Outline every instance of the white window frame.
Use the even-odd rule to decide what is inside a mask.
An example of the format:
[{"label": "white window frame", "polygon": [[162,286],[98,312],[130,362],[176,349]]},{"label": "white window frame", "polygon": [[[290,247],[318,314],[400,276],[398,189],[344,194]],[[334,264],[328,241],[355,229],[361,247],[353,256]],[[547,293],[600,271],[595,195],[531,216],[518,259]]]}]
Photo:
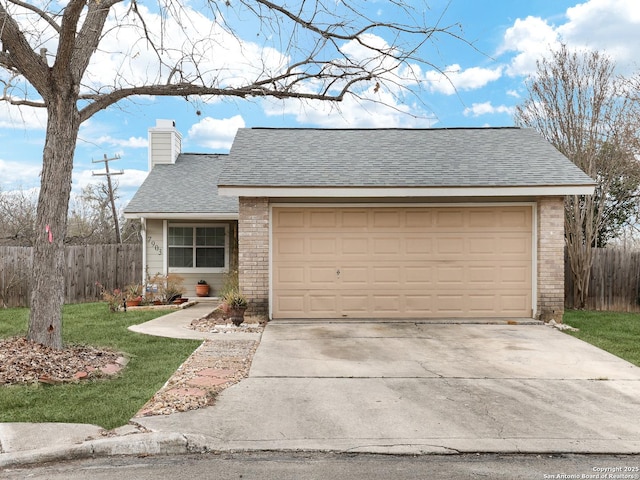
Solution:
[{"label": "white window frame", "polygon": [[[167,227],[166,242],[166,253],[168,273],[192,273],[196,274],[205,273],[228,273],[229,269],[229,224],[223,223],[176,223],[170,222]],[[199,227],[212,228],[224,228],[224,235],[225,239],[224,246],[224,267],[173,267],[169,266],[169,252],[170,248],[169,241],[169,229],[173,227],[182,228],[193,228],[194,230]],[[193,245],[195,255],[196,244]],[[196,237],[194,232],[194,243]]]}]

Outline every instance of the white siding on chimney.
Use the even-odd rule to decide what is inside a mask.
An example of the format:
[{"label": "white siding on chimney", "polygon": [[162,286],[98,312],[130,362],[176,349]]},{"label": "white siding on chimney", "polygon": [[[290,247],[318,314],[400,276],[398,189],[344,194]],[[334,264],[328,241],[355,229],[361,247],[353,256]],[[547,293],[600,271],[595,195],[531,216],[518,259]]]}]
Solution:
[{"label": "white siding on chimney", "polygon": [[149,129],[148,136],[149,149],[148,158],[150,171],[155,164],[173,164],[178,156],[181,152],[181,143],[182,137],[175,127],[175,122],[171,120],[162,120],[160,119],[156,121],[156,126]]}]

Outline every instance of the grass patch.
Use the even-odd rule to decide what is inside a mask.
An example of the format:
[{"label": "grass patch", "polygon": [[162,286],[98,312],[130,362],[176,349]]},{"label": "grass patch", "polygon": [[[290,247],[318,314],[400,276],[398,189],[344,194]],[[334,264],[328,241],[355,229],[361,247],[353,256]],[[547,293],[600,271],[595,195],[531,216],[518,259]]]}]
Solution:
[{"label": "grass patch", "polygon": [[564,323],[579,329],[579,332],[566,332],[576,337],[609,352],[640,367],[640,314],[635,313],[580,311],[574,310],[565,312]]},{"label": "grass patch", "polygon": [[[54,386],[40,384],[5,386],[0,387],[0,422],[54,422],[95,424],[107,429],[111,429],[127,423],[202,342],[156,337],[136,333],[126,330],[128,326],[145,322],[168,313],[164,311],[134,311],[110,313],[105,303],[86,304],[65,305],[63,312],[63,339],[66,344],[78,344],[113,349],[124,353],[130,360],[125,369],[116,377]],[[0,309],[0,337],[26,335],[29,313],[27,309]]]}]

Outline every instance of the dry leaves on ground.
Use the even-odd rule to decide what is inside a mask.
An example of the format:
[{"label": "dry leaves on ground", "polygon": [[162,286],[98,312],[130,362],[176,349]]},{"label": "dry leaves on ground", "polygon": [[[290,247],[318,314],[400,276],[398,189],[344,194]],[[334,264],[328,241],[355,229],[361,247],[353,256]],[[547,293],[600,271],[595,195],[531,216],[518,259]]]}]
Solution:
[{"label": "dry leaves on ground", "polygon": [[60,383],[101,376],[108,372],[113,372],[116,366],[120,368],[125,361],[121,354],[117,352],[102,350],[87,346],[67,346],[61,350],[57,350],[29,341],[23,337],[0,339],[0,385],[25,384],[38,382],[47,383]]}]

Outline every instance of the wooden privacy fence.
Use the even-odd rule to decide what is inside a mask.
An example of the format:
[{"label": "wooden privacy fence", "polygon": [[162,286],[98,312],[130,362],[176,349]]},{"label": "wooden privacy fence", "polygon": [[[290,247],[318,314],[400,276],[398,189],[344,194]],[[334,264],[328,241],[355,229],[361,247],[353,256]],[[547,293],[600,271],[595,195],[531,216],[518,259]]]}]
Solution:
[{"label": "wooden privacy fence", "polygon": [[[589,310],[598,310],[632,312],[640,312],[640,251],[635,250],[611,248],[595,248],[593,252],[593,262],[589,287],[589,292],[585,308]],[[573,299],[573,280],[567,255],[565,255],[565,308],[574,308]]]},{"label": "wooden privacy fence", "polygon": [[[95,282],[99,282],[108,288],[121,288],[132,283],[139,283],[142,277],[142,246],[138,244],[126,244],[122,245],[103,245],[69,246],[65,249],[66,269],[64,273],[66,303],[79,303],[100,300],[100,290]],[[594,258],[586,309],[601,310],[640,312],[640,251],[624,249],[596,248],[594,252]],[[12,247],[0,246],[0,306],[28,306],[30,295],[29,286],[33,254],[31,247]],[[565,308],[573,308],[573,285],[568,258],[565,262]]]},{"label": "wooden privacy fence", "polygon": [[[65,258],[66,268],[64,273],[65,291],[65,303],[78,303],[95,301],[101,298],[100,289],[95,283],[99,282],[107,288],[120,288],[133,283],[140,283],[142,276],[142,246],[138,244],[130,244],[116,245],[101,245],[69,246],[65,247]],[[11,307],[29,305],[30,291],[30,277],[32,268],[33,256],[32,247],[14,247],[0,246],[0,307],[4,305]]]}]

